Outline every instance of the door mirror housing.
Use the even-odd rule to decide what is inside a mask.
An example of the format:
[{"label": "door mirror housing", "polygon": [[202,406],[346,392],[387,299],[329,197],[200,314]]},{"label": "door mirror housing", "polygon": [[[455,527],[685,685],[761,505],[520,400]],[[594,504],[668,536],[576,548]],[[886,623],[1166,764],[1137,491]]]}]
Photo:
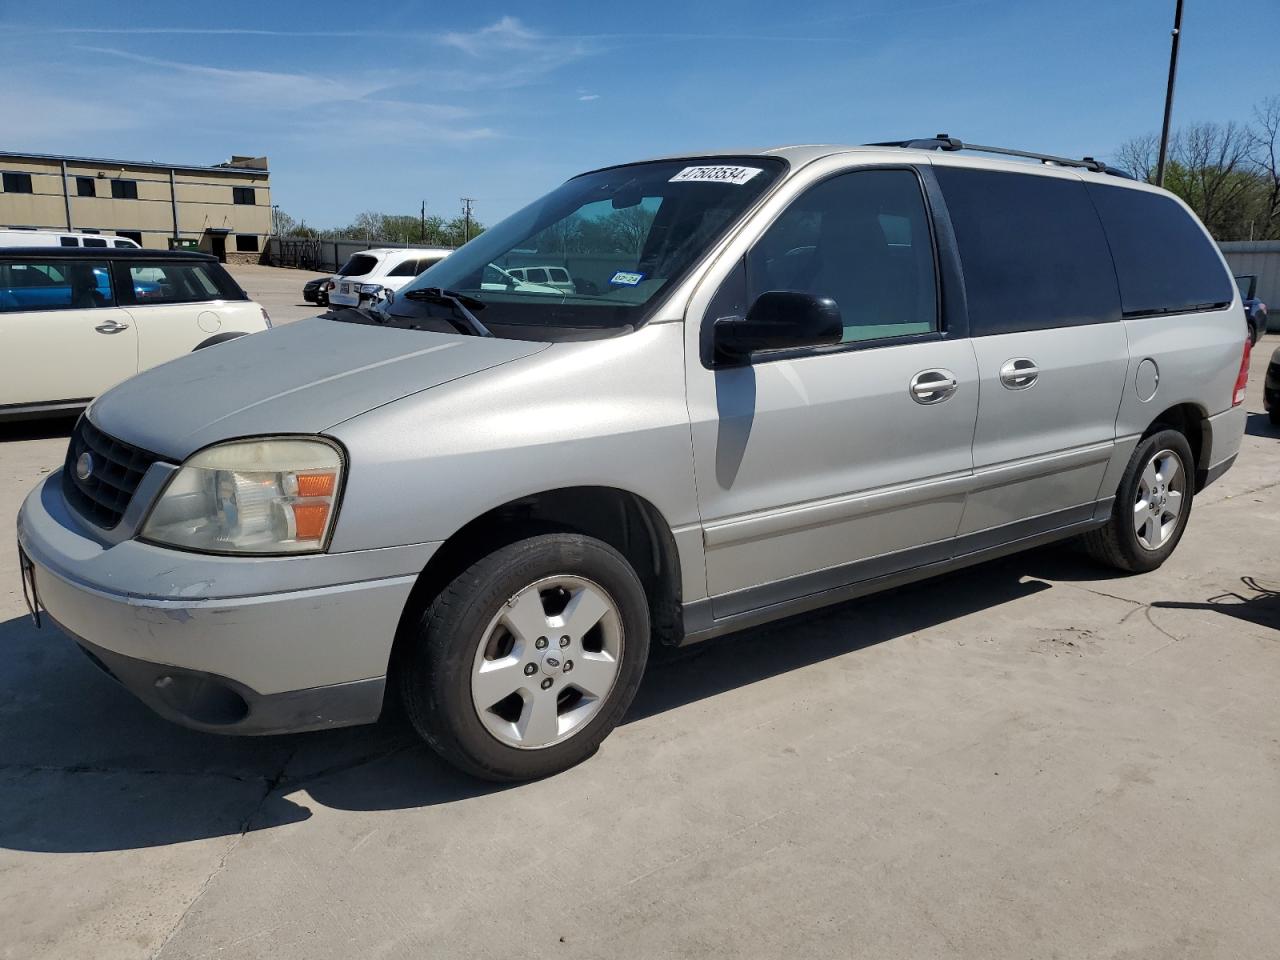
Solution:
[{"label": "door mirror housing", "polygon": [[840,311],[834,299],[796,291],[770,291],[760,295],[751,306],[745,318],[733,317],[717,320],[714,329],[714,352],[717,365],[730,366],[748,362],[752,354],[758,351],[836,344],[843,340],[843,327]]}]

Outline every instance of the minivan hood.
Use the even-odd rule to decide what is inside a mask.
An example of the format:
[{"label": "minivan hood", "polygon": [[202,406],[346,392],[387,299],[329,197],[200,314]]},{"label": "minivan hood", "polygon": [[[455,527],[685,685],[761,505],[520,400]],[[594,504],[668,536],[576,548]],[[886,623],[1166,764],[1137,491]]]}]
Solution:
[{"label": "minivan hood", "polygon": [[107,434],[178,461],[216,441],[253,435],[318,433],[377,406],[546,349],[546,343],[455,335],[342,322],[315,317],[206,348],[144,372],[101,395],[88,410],[91,420]]}]

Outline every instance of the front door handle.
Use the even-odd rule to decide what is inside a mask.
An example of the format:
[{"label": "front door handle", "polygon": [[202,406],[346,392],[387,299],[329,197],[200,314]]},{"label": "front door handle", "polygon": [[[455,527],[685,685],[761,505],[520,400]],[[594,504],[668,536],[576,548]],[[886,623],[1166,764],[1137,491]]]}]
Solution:
[{"label": "front door handle", "polygon": [[954,395],[958,387],[958,380],[953,372],[939,368],[919,372],[910,380],[909,393],[915,402],[926,405],[939,403]]},{"label": "front door handle", "polygon": [[1008,360],[1000,369],[1000,379],[1003,386],[1012,390],[1019,390],[1031,387],[1037,380],[1039,371],[1035,362],[1027,358],[1016,358]]},{"label": "front door handle", "polygon": [[114,334],[128,329],[129,325],[120,323],[114,320],[110,320],[98,325],[94,329],[101,333],[108,334]]}]

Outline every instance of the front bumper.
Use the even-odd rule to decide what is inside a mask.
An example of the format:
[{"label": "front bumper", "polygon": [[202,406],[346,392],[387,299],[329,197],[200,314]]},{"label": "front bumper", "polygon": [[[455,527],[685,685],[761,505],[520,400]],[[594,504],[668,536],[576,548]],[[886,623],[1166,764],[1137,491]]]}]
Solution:
[{"label": "front bumper", "polygon": [[378,718],[392,643],[412,586],[436,544],[296,557],[213,557],[163,548],[128,539],[111,544],[72,514],[61,494],[59,473],[54,473],[29,495],[18,516],[18,544],[30,560],[40,607],[104,669],[161,714],[186,726],[226,733],[274,733],[370,722]]}]

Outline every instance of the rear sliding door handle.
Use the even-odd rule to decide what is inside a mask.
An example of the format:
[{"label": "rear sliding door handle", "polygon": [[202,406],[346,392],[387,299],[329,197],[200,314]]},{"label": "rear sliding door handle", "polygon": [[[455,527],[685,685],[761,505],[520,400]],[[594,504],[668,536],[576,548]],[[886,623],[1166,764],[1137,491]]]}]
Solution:
[{"label": "rear sliding door handle", "polygon": [[1003,386],[1012,390],[1019,390],[1031,387],[1037,380],[1039,371],[1035,362],[1027,358],[1014,358],[1005,362],[1000,371],[1000,379]]},{"label": "rear sliding door handle", "polygon": [[923,371],[915,375],[910,381],[909,392],[915,402],[927,405],[944,401],[954,394],[958,387],[958,380],[953,372],[940,368]]}]

